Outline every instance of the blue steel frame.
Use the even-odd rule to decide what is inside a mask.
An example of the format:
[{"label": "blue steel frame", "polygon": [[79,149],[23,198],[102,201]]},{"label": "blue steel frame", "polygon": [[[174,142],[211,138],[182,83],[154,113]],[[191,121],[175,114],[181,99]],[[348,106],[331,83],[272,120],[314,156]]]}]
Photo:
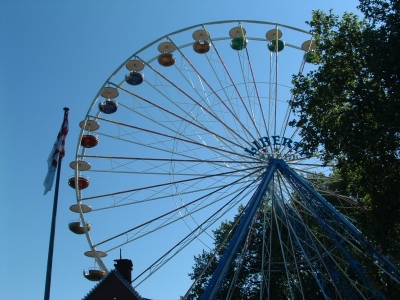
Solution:
[{"label": "blue steel frame", "polygon": [[206,289],[201,299],[203,300],[210,299],[215,299],[218,292],[228,270],[235,258],[242,241],[248,230],[269,187],[269,186],[277,167],[276,162],[271,162],[263,176],[260,184],[253,195],[240,223],[226,251],[220,261],[217,268]]},{"label": "blue steel frame", "polygon": [[[387,299],[376,286],[374,282],[358,261],[353,258],[347,247],[342,244],[334,228],[324,220],[324,214],[330,216],[356,240],[366,251],[378,265],[396,281],[400,284],[400,270],[389,258],[383,255],[363,236],[361,232],[312,187],[287,165],[285,160],[271,159],[259,185],[252,197],[240,223],[232,239],[218,265],[201,299],[206,300],[215,298],[230,267],[238,252],[240,246],[268,190],[277,170],[290,182],[298,194],[307,206],[325,232],[329,236],[357,274],[360,279],[369,290],[373,299]],[[282,208],[277,205],[279,214],[295,234],[294,235],[302,238],[293,240],[305,257],[309,256],[310,252],[314,255],[320,255],[323,264],[333,280],[333,284],[337,285],[346,297],[350,299],[357,299],[355,294],[335,269],[330,257],[321,255],[322,249],[310,239],[309,235],[305,233],[307,229],[296,214],[290,207],[281,203]],[[332,299],[332,295],[322,277],[318,275],[318,270],[314,270],[314,276],[326,299]],[[272,200],[277,202],[278,196],[273,195]]]}]

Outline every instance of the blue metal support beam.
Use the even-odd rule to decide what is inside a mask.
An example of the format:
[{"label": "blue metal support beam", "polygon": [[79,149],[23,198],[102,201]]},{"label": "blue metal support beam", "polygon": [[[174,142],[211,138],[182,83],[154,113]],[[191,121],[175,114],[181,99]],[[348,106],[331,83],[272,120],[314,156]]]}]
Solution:
[{"label": "blue metal support beam", "polygon": [[226,251],[220,261],[217,268],[209,282],[209,283],[201,299],[204,300],[208,300],[215,299],[225,277],[227,272],[236,256],[243,239],[248,231],[251,223],[254,218],[267,191],[277,167],[276,162],[272,161],[264,174],[260,184],[250,200],[248,207],[245,212]]},{"label": "blue metal support beam", "polygon": [[[310,185],[287,165],[285,161],[276,159],[271,159],[267,168],[257,189],[250,200],[232,239],[219,263],[202,296],[201,300],[211,300],[215,299],[224,279],[236,256],[240,247],[263,200],[266,193],[269,189],[276,170],[280,171],[303,201],[319,224],[324,230],[350,265],[356,272],[363,283],[371,292],[374,299],[386,299],[384,295],[377,289],[374,283],[359,262],[355,260],[347,246],[342,244],[342,240],[330,223],[326,222],[326,218],[333,220],[362,247],[366,249],[375,262],[395,280],[400,283],[400,269],[389,258],[381,254],[362,234],[350,221],[337,210]],[[320,256],[326,270],[336,286],[336,283],[347,298],[356,299],[355,295],[335,267],[331,257],[322,255],[322,251],[309,235],[306,227],[292,207],[282,199],[278,207],[278,213],[285,224],[295,237],[295,242],[305,258]],[[313,273],[326,299],[332,299],[331,294],[322,275],[315,269]]]},{"label": "blue metal support beam", "polygon": [[[298,250],[302,253],[304,260],[308,262],[308,266],[311,271],[310,272],[315,279],[323,294],[325,299],[329,300],[334,299],[331,292],[328,287],[328,286],[319,269],[316,268],[315,262],[312,257],[320,256],[321,251],[315,243],[311,239],[307,234],[307,230],[304,224],[290,206],[283,203],[282,202],[280,206],[276,205],[276,210],[282,221],[292,235],[294,243],[296,244]],[[331,275],[335,273],[335,270],[326,266],[325,267]],[[324,264],[326,265],[326,257],[325,259],[321,257],[321,260],[324,260]],[[358,299],[354,297],[348,299]],[[314,261],[314,264],[309,262]]]},{"label": "blue metal support beam", "polygon": [[335,219],[342,227],[346,229],[349,234],[365,249],[371,249],[367,252],[381,268],[397,282],[400,283],[400,270],[398,266],[392,262],[390,258],[380,253],[374,245],[364,237],[361,231],[360,231],[338,211],[310,185],[295,172],[281,159],[277,164],[278,167],[286,176],[290,177],[289,180],[301,185],[302,188],[310,195],[311,195],[316,202],[323,207],[325,212]]}]

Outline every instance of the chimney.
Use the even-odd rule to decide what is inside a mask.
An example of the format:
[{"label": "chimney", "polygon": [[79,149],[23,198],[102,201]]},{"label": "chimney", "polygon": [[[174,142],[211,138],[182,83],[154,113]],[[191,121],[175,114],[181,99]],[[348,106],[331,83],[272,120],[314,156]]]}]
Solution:
[{"label": "chimney", "polygon": [[115,266],[115,267],[122,276],[123,276],[130,284],[132,280],[131,273],[132,269],[133,271],[133,265],[132,261],[128,259],[124,259],[120,258],[120,259],[113,260],[117,263],[113,265]]}]

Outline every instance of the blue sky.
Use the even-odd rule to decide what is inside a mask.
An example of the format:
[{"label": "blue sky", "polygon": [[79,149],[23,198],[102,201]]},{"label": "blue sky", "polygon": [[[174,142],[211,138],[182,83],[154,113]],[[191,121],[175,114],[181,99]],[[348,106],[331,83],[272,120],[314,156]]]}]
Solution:
[{"label": "blue sky", "polygon": [[[78,123],[83,119],[94,97],[110,74],[135,51],[159,37],[188,26],[219,20],[259,20],[279,23],[307,30],[306,20],[310,19],[312,9],[320,9],[327,11],[332,7],[336,13],[341,15],[344,11],[356,12],[357,0],[274,1],[177,1],[131,1],[2,1],[0,35],[1,39],[0,56],[0,79],[3,99],[0,112],[1,140],[0,239],[0,291],[2,299],[43,299],[53,198],[53,191],[43,196],[43,181],[47,171],[46,161],[62,121],[63,107],[70,107],[70,129],[66,143],[66,155],[62,170],[55,242],[51,299],[80,299],[95,285],[82,277],[82,270],[93,265],[83,254],[87,248],[84,239],[78,239],[68,229],[67,224],[73,217],[68,208],[75,200],[74,192],[67,184],[68,177],[73,174],[67,164],[74,159],[79,131]],[[190,285],[189,278],[178,287],[170,283],[168,287],[162,284],[152,289],[138,290],[143,296],[166,300],[177,299]],[[187,272],[177,262],[176,271]],[[135,263],[141,257],[128,257]]]}]

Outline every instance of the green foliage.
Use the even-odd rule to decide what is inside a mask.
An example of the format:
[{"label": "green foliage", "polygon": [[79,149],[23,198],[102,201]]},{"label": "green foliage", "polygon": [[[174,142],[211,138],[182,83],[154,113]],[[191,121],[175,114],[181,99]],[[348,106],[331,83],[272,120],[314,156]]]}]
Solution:
[{"label": "green foliage", "polygon": [[400,260],[400,159],[400,62],[398,58],[400,51],[400,18],[398,1],[365,1],[360,1],[360,9],[366,15],[366,20],[361,20],[354,14],[346,13],[340,18],[331,12],[327,14],[321,11],[315,11],[309,24],[317,46],[313,62],[319,67],[305,75],[299,74],[293,77],[293,92],[295,97],[291,104],[296,117],[290,124],[301,127],[304,147],[309,151],[321,150],[321,157],[324,162],[335,161],[344,186],[360,197],[368,211],[360,211],[362,230],[379,244],[386,253]]}]

